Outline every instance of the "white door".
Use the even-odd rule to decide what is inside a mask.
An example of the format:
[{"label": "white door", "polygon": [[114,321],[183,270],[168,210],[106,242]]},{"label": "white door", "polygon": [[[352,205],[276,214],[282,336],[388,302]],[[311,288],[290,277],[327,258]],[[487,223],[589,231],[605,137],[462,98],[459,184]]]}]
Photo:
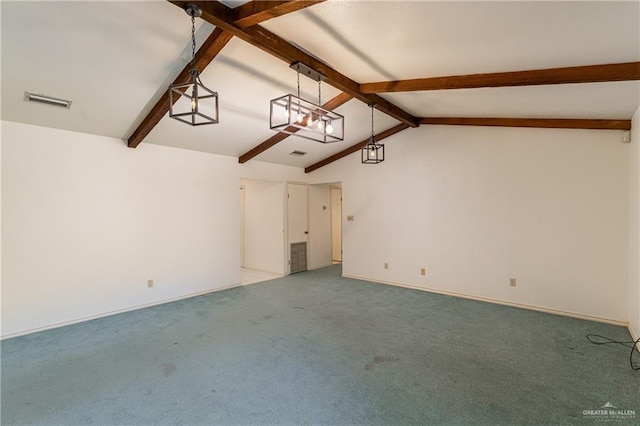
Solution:
[{"label": "white door", "polygon": [[308,249],[306,246],[308,234],[308,189],[306,184],[295,184],[289,183],[287,186],[287,225],[289,248],[288,252],[289,260],[289,272],[297,272],[302,270],[306,270],[306,262]]},{"label": "white door", "polygon": [[342,193],[341,188],[335,187],[331,187],[331,216],[332,248],[332,260],[335,262],[342,262],[342,225],[341,221],[342,215]]}]

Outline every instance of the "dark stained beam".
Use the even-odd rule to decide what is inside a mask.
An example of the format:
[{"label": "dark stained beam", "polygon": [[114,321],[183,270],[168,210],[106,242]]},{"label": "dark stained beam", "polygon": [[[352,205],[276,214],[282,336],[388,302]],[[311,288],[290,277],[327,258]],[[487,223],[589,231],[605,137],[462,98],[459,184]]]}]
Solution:
[{"label": "dark stained beam", "polygon": [[[218,2],[209,2],[209,7],[222,17],[232,21],[241,26],[250,26],[266,20],[302,9],[326,0],[289,0],[287,1],[256,1],[245,4],[235,9],[231,9]],[[168,94],[164,93],[140,124],[128,139],[128,146],[134,148],[138,146],[169,110],[169,99]],[[200,48],[195,57],[197,69],[203,71],[228,42],[232,38],[232,34],[216,28]],[[189,79],[190,65],[187,65],[175,79],[173,84],[186,83]]]},{"label": "dark stained beam", "polygon": [[[326,82],[341,91],[349,94],[365,103],[374,104],[377,109],[412,127],[418,127],[418,119],[385,99],[375,94],[364,94],[359,91],[359,84],[276,35],[257,25],[246,28],[241,28],[228,16],[232,9],[225,10],[223,5],[217,2],[194,0],[189,2],[198,5],[203,11],[202,18],[215,26],[228,32],[248,43],[290,64],[296,62],[302,62],[326,76]],[[168,0],[179,7],[183,7],[184,0]]]},{"label": "dark stained beam", "polygon": [[420,119],[420,124],[429,125],[483,126],[504,127],[554,128],[571,129],[619,130],[631,130],[631,120],[613,120],[591,119],[547,119],[525,118],[469,118],[463,117],[459,118],[445,117],[426,117]]},{"label": "dark stained beam", "polygon": [[[128,139],[128,146],[132,148],[136,148],[165,115],[170,109],[168,92],[166,90],[161,97],[156,103],[151,110]],[[226,32],[218,28],[216,28],[199,49],[195,56],[195,63],[198,70],[203,70],[216,56],[232,38],[232,34]],[[190,73],[191,65],[187,64],[174,81],[173,84],[186,83],[190,78]]]},{"label": "dark stained beam", "polygon": [[[244,163],[277,144],[291,135],[283,133],[277,133],[239,157],[239,163]],[[324,104],[323,108],[330,110],[332,110],[344,104],[354,97],[345,93],[341,93]],[[298,128],[288,127],[287,131],[297,132]]]},{"label": "dark stained beam", "polygon": [[[305,168],[305,173],[309,173],[338,160],[344,157],[360,150],[368,143],[370,138],[368,138],[350,147],[327,158]],[[401,124],[386,130],[376,135],[375,136],[376,141],[380,141],[410,127],[407,123],[401,123]]]},{"label": "dark stained beam", "polygon": [[304,0],[272,1],[274,0],[263,1],[257,0],[248,2],[233,9],[233,22],[240,27],[244,28],[256,25],[267,20],[297,11],[325,1],[325,0]]},{"label": "dark stained beam", "polygon": [[640,62],[622,63],[582,66],[509,72],[463,75],[414,79],[393,81],[366,83],[360,85],[359,90],[363,93],[378,93],[437,90],[479,88],[492,87],[503,87],[581,83],[591,83],[640,80]]}]

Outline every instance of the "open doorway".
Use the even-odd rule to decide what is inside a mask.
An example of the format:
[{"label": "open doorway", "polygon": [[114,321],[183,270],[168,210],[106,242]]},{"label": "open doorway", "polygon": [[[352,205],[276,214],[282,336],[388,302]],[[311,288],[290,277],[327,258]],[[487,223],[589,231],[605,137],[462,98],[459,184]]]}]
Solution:
[{"label": "open doorway", "polygon": [[240,228],[241,248],[241,265],[240,282],[244,285],[280,277],[285,274],[284,229],[284,182],[278,182],[248,179],[241,179],[239,185],[241,224]]}]

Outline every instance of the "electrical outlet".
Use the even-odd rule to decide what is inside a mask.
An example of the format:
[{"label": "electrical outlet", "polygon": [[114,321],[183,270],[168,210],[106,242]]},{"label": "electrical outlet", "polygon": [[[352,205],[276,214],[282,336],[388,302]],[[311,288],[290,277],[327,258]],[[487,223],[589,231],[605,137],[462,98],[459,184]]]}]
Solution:
[{"label": "electrical outlet", "polygon": [[511,287],[516,287],[516,278],[512,277],[509,279],[509,283]]},{"label": "electrical outlet", "polygon": [[354,221],[354,215],[347,215],[347,221]]},{"label": "electrical outlet", "polygon": [[420,274],[423,276],[427,275],[426,274],[426,268],[421,268],[420,270]]},{"label": "electrical outlet", "polygon": [[148,288],[152,288],[154,285],[154,281],[153,279],[149,279],[148,281],[147,279],[147,286]]},{"label": "electrical outlet", "polygon": [[388,269],[388,264],[386,261],[384,264],[384,269]]}]

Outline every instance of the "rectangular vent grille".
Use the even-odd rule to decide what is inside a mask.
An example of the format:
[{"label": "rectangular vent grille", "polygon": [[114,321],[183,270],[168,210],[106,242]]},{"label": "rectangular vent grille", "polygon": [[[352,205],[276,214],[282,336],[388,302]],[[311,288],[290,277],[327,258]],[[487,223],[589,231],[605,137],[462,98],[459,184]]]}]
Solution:
[{"label": "rectangular vent grille", "polygon": [[290,155],[297,156],[303,156],[307,154],[307,152],[299,151],[298,150],[291,152]]},{"label": "rectangular vent grille", "polygon": [[306,242],[299,242],[297,243],[291,243],[290,263],[290,273],[294,273],[308,270],[307,269],[307,262],[306,258],[307,244]]},{"label": "rectangular vent grille", "polygon": [[29,102],[33,102],[70,109],[72,101],[43,95],[36,94],[28,92],[25,92],[24,100]]}]

